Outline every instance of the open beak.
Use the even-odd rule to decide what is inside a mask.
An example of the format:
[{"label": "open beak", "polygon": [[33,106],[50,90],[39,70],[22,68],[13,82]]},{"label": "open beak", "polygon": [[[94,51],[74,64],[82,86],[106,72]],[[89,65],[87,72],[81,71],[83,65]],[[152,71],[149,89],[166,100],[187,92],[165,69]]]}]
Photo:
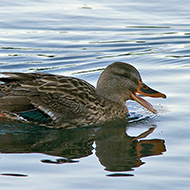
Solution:
[{"label": "open beak", "polygon": [[[139,85],[138,86],[137,93],[141,94],[141,95],[157,98],[161,97],[162,98],[166,98],[166,95],[157,91],[152,89],[142,82],[140,81],[138,81]],[[157,112],[150,103],[145,100],[142,98],[136,95],[136,93],[132,93],[131,96],[132,99],[136,101],[144,107],[146,108],[155,114],[157,113]]]}]

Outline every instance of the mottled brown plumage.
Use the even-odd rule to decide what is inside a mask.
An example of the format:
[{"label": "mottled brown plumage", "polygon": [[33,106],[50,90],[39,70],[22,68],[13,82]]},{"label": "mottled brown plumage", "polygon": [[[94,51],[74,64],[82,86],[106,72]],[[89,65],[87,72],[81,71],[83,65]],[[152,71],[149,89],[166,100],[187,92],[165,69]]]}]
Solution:
[{"label": "mottled brown plumage", "polygon": [[[38,123],[48,126],[53,126],[56,128],[69,128],[86,126],[91,125],[95,125],[116,119],[125,118],[128,112],[126,105],[126,101],[131,98],[131,93],[136,93],[138,86],[139,86],[138,81],[142,80],[137,70],[131,65],[121,62],[115,62],[107,67],[101,75],[98,81],[96,88],[87,82],[78,78],[42,73],[16,73],[4,72],[3,75],[7,75],[10,77],[5,77],[0,79],[3,83],[0,87],[0,111],[4,114],[10,115],[14,113],[23,117],[26,116],[27,120],[33,120]],[[31,112],[37,111],[44,116],[38,120],[34,118],[27,119],[27,114]],[[34,117],[38,117],[35,114]]]}]

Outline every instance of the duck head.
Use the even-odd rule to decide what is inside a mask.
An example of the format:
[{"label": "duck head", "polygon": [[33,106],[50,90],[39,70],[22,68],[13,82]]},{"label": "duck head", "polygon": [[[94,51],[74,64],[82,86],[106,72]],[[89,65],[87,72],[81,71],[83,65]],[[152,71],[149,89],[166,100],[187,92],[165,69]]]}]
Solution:
[{"label": "duck head", "polygon": [[136,94],[138,93],[145,96],[166,98],[166,95],[150,88],[144,83],[143,83],[140,75],[136,68],[129,64],[122,62],[116,62],[106,67],[106,68],[102,73],[99,78],[97,85],[96,92],[98,95],[121,104],[126,104],[127,99],[128,100],[134,100],[155,114],[157,113],[156,111],[151,104]]}]

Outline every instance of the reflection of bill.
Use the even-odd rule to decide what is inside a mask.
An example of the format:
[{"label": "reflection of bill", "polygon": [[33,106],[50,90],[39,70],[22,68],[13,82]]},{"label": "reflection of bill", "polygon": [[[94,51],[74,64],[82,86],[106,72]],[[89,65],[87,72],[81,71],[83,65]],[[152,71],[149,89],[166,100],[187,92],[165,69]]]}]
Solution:
[{"label": "reflection of bill", "polygon": [[[162,152],[166,151],[164,143],[164,141],[159,139],[144,140],[140,140],[138,139],[144,138],[154,131],[154,128],[150,128],[149,130],[143,133],[136,137],[131,137],[126,134],[122,136],[121,135],[117,137],[117,132],[115,131],[114,140],[112,135],[109,136],[111,137],[103,140],[97,140],[96,143],[96,154],[100,161],[102,165],[106,167],[105,170],[110,171],[118,172],[119,171],[131,171],[133,167],[138,167],[143,164],[145,164],[139,159],[143,157],[162,154]],[[114,177],[117,174],[113,174]],[[118,174],[119,177],[122,174]]]},{"label": "reflection of bill", "polygon": [[165,152],[165,150],[164,141],[159,139],[153,139],[151,140],[142,140],[138,142],[137,143],[137,148],[136,146],[137,151],[137,155],[139,158],[148,156],[159,155],[163,153],[161,152]]},{"label": "reflection of bill", "polygon": [[[137,154],[139,158],[148,156],[159,155],[166,151],[164,143],[164,140],[158,139],[153,139],[151,140],[141,140],[137,142],[136,151],[137,149]],[[149,130],[143,133],[138,136],[133,138],[133,141],[136,140],[143,138],[147,136],[154,131],[155,128],[150,128]]]}]

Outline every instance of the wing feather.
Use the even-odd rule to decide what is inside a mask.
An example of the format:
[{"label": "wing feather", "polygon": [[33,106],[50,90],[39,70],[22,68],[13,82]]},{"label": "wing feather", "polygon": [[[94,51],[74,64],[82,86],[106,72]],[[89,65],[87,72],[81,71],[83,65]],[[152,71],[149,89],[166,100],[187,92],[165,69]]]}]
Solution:
[{"label": "wing feather", "polygon": [[[15,111],[20,112],[25,111],[32,108],[38,109],[48,116],[56,123],[60,123],[64,120],[70,120],[74,118],[81,117],[85,112],[88,101],[93,101],[92,98],[95,97],[95,89],[92,85],[85,81],[77,78],[43,73],[13,73],[5,72],[0,74],[10,76],[6,77],[0,78],[0,82],[1,81],[5,83],[1,85],[2,88],[0,89],[2,96],[0,99],[0,104],[1,110],[10,107],[8,111]],[[7,101],[9,101],[9,105],[5,105]],[[15,102],[21,102],[16,104]]]}]

